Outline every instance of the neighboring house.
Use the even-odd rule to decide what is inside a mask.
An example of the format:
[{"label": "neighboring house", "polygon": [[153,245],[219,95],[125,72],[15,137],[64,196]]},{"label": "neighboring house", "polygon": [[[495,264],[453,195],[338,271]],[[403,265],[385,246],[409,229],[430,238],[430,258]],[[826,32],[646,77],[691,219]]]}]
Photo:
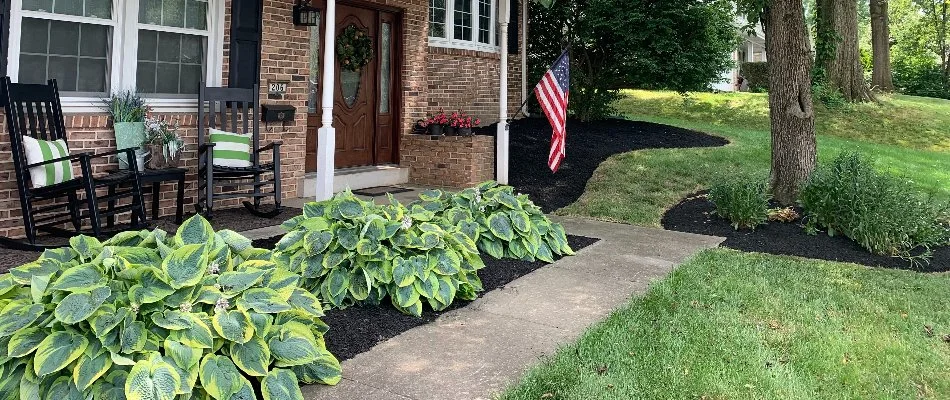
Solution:
[{"label": "neighboring house", "polygon": [[756,28],[751,34],[747,29],[741,28],[748,23],[743,19],[737,19],[735,24],[744,38],[738,47],[731,55],[732,59],[735,63],[735,67],[724,72],[723,73],[719,82],[716,82],[711,85],[714,90],[726,92],[731,92],[740,90],[739,79],[739,67],[742,62],[763,62],[767,61],[767,57],[765,41],[765,35],[760,24]]},{"label": "neighboring house", "polygon": [[[186,140],[185,164],[192,169],[185,195],[192,202],[195,196],[197,95],[199,84],[249,86],[260,80],[262,104],[293,105],[297,116],[291,123],[262,125],[263,141],[282,139],[283,190],[291,196],[326,198],[333,191],[411,182],[426,185],[460,187],[496,177],[496,145],[492,136],[432,138],[411,134],[415,122],[443,107],[449,111],[462,107],[488,124],[500,121],[503,107],[512,115],[525,95],[521,54],[525,33],[526,0],[316,0],[309,5],[320,10],[319,27],[294,26],[293,9],[300,0],[0,0],[4,31],[2,72],[18,82],[42,82],[55,77],[62,93],[71,152],[105,150],[116,146],[101,100],[111,92],[133,89],[147,97],[157,113],[179,121]],[[374,56],[368,66],[355,73],[341,73],[339,65],[327,70],[323,64],[328,51],[335,49],[335,36],[353,24],[373,38]],[[15,179],[0,182],[0,236],[22,233]],[[0,172],[9,178],[13,174],[8,137],[0,135]],[[503,42],[499,15],[510,1],[509,41]],[[167,186],[162,205],[163,214],[173,212],[173,187]],[[325,29],[328,20],[334,23],[333,44],[327,47]],[[286,84],[286,92],[269,92],[270,84]],[[509,76],[507,88],[501,88],[503,62]],[[332,82],[333,90],[324,97],[322,82]],[[333,125],[321,139],[321,128],[328,119]],[[335,139],[330,151],[322,151],[318,143],[328,143]],[[505,158],[508,150],[504,143],[497,150]],[[331,107],[323,108],[324,98],[331,99]],[[503,181],[508,168],[498,168]],[[325,109],[333,118],[321,118]],[[319,161],[330,168],[318,169]]]}]

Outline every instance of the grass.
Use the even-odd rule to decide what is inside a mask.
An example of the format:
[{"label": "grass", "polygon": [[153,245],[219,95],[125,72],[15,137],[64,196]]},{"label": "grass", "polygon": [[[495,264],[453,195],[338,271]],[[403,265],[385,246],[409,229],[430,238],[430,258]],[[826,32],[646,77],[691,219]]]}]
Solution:
[{"label": "grass", "polygon": [[[705,188],[720,174],[768,172],[770,161],[770,137],[768,125],[767,97],[757,94],[694,94],[686,107],[678,94],[666,92],[627,91],[627,97],[618,104],[621,111],[630,118],[694,129],[727,138],[732,144],[722,148],[645,150],[614,156],[603,163],[588,183],[585,193],[576,203],[558,211],[559,214],[583,216],[647,226],[658,226],[663,213],[686,195]],[[924,189],[946,196],[950,179],[950,101],[901,96],[884,97],[882,105],[860,105],[844,110],[818,109],[819,158],[826,161],[843,151],[856,151],[874,156],[882,167],[908,178]]]},{"label": "grass", "polygon": [[653,286],[647,293],[588,331],[577,343],[567,346],[527,374],[522,382],[502,395],[502,400],[575,399],[780,399],[950,398],[950,344],[942,338],[950,332],[950,298],[942,295],[950,291],[950,279],[945,275],[926,275],[903,271],[869,269],[854,265],[745,253],[722,249],[705,251],[676,270],[670,278]]}]

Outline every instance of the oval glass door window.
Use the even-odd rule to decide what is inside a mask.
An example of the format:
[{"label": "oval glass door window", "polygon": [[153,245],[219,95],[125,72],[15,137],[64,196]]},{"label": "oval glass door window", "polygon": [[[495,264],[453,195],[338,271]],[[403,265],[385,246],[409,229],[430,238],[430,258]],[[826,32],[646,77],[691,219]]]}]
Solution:
[{"label": "oval glass door window", "polygon": [[343,98],[344,101],[347,106],[352,108],[355,104],[358,98],[362,79],[362,69],[356,71],[352,71],[341,69],[341,86]]}]

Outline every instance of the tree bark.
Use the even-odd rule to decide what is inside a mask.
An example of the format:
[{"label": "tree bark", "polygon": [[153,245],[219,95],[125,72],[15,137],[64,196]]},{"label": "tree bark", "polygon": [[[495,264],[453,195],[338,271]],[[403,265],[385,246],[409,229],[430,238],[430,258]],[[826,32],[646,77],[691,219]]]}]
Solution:
[{"label": "tree bark", "polygon": [[804,10],[801,0],[771,0],[765,12],[766,44],[769,57],[769,100],[771,123],[772,151],[771,188],[775,200],[784,205],[792,205],[796,202],[798,193],[802,185],[810,176],[816,165],[816,149],[815,122],[811,88],[812,57],[807,38],[809,34],[805,23]]},{"label": "tree bark", "polygon": [[861,61],[858,36],[857,5],[857,0],[818,0],[817,16],[819,48],[825,47],[829,49],[827,55],[820,51],[816,60],[819,67],[823,69],[828,83],[837,90],[848,100],[852,102],[872,101],[874,98],[865,80],[863,67]]},{"label": "tree bark", "polygon": [[878,90],[885,92],[892,92],[894,89],[893,80],[893,76],[891,68],[890,45],[890,36],[888,6],[888,0],[870,0],[870,7],[872,38],[873,65],[872,80],[872,86]]}]

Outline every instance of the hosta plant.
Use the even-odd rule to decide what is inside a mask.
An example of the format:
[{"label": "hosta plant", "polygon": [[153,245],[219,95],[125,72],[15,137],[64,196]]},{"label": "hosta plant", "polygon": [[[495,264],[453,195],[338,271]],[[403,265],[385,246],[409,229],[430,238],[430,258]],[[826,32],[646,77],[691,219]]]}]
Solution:
[{"label": "hosta plant", "polygon": [[298,287],[299,276],[271,262],[271,251],[253,248],[249,240],[232,231],[215,232],[204,218],[195,217],[185,222],[173,237],[160,230],[121,233],[104,242],[85,236],[72,237],[69,247],[46,251],[36,261],[12,269],[0,277],[0,399],[150,399],[217,399],[303,399],[297,382],[335,384],[341,379],[339,362],[326,349],[322,338],[328,327],[319,319],[323,314],[318,297]]},{"label": "hosta plant", "polygon": [[408,208],[391,198],[389,204],[381,205],[360,200],[350,192],[337,194],[331,201],[308,203],[303,210],[303,214],[287,221],[282,225],[288,232],[276,245],[274,260],[277,264],[303,277],[303,286],[320,295],[331,307],[342,308],[357,304],[378,304],[388,296],[396,308],[408,314],[420,316],[425,302],[434,310],[444,310],[458,298],[472,301],[483,288],[476,271],[484,267],[473,237],[459,227],[439,225],[440,217],[418,204]]},{"label": "hosta plant", "polygon": [[411,204],[436,213],[439,218],[437,223],[445,228],[456,227],[475,241],[480,250],[496,258],[511,258],[530,261],[540,260],[553,263],[556,256],[574,254],[568,243],[565,230],[561,225],[550,221],[536,205],[525,195],[516,195],[513,188],[491,181],[451,194],[438,190],[424,191],[420,196],[420,200]]}]

